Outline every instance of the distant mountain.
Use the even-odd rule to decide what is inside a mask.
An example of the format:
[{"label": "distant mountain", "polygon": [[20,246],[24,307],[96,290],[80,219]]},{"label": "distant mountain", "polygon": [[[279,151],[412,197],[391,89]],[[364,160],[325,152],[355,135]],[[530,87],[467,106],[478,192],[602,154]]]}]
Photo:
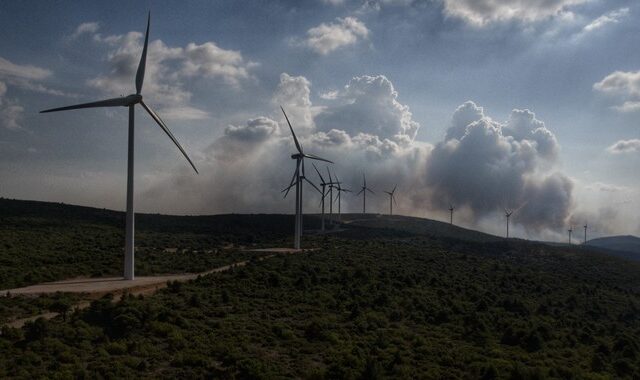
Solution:
[{"label": "distant mountain", "polygon": [[608,253],[634,260],[640,260],[640,238],[635,236],[626,235],[624,236],[615,236],[599,238],[587,241],[587,245],[590,246],[600,248],[608,251]]}]

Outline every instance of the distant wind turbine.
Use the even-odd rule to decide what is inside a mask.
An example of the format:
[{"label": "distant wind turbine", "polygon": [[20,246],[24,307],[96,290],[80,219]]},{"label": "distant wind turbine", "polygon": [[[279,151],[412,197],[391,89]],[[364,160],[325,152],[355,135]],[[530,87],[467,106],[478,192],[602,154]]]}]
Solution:
[{"label": "distant wind turbine", "polygon": [[332,161],[310,154],[305,154],[296,136],[292,126],[282,106],[280,106],[291,132],[297,151],[297,153],[291,155],[291,158],[296,160],[296,167],[290,185],[283,190],[285,199],[291,188],[295,186],[296,190],[296,206],[294,245],[294,249],[300,249],[300,242],[303,229],[302,216],[303,216],[302,207],[302,203],[303,181],[306,181],[319,192],[322,193],[312,182],[305,177],[305,173],[304,158],[308,158],[314,160],[324,161],[329,163],[333,163]]},{"label": "distant wind turbine", "polygon": [[455,207],[451,204],[449,204],[450,218],[450,223],[452,226],[453,222],[453,214]]},{"label": "distant wind turbine", "polygon": [[584,230],[584,245],[586,245],[587,239],[587,233],[588,225],[585,221]]},{"label": "distant wind turbine", "polygon": [[397,184],[396,184],[393,189],[392,191],[383,191],[390,196],[389,203],[390,201],[390,216],[393,215],[393,203],[395,202],[397,206],[397,203],[395,197],[395,195],[394,195],[397,188]]},{"label": "distant wind turbine", "polygon": [[338,178],[336,173],[335,175],[335,172],[334,175],[336,179],[337,187],[336,189],[338,193],[337,197],[338,207],[338,219],[340,222],[341,218],[341,193],[344,192],[351,192],[351,190],[347,189],[341,187],[341,183]]},{"label": "distant wind turbine", "polygon": [[182,147],[178,142],[170,130],[157,114],[144,102],[141,94],[145,73],[150,23],[150,12],[149,12],[144,44],[140,61],[138,67],[135,80],[136,93],[125,97],[113,98],[89,103],[44,110],[40,113],[44,113],[89,108],[110,107],[116,107],[121,106],[128,107],[129,113],[128,144],[127,187],[127,203],[125,245],[125,253],[124,276],[126,280],[131,280],[135,279],[134,270],[134,177],[134,135],[135,105],[140,104],[174,143],[197,173],[197,169]]},{"label": "distant wind turbine", "polygon": [[327,186],[330,186],[330,182],[325,182],[325,181],[320,172],[315,165],[316,164],[312,164],[320,179],[320,184],[322,196],[321,197],[321,231],[325,232],[325,200],[326,196],[328,193],[326,189]]},{"label": "distant wind turbine", "polygon": [[572,243],[572,236],[573,228],[572,225],[568,231],[569,237],[569,245],[573,244]]},{"label": "distant wind turbine", "polygon": [[513,210],[507,210],[505,207],[506,225],[507,229],[506,230],[506,238],[509,238],[509,221],[510,217],[513,213]]},{"label": "distant wind turbine", "polygon": [[360,196],[358,195],[363,194],[363,214],[366,214],[366,192],[369,191],[370,193],[375,195],[375,194],[372,190],[367,187],[365,174],[363,172],[363,185],[361,189],[356,195],[356,196]]},{"label": "distant wind turbine", "polygon": [[329,220],[332,225],[334,221],[333,218],[333,206],[334,200],[333,193],[333,189],[336,188],[336,182],[333,181],[330,171],[328,166],[326,167],[329,180],[329,191],[328,189],[330,199],[329,202]]}]

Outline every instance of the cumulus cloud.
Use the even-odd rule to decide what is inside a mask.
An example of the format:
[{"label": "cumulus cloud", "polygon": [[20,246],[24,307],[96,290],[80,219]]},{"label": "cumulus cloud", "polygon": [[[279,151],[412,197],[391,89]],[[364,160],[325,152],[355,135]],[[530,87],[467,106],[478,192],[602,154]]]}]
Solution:
[{"label": "cumulus cloud", "polygon": [[354,135],[363,130],[368,134],[376,137],[382,141],[386,140],[401,145],[406,145],[415,139],[419,126],[413,119],[408,106],[401,104],[398,100],[398,95],[390,80],[383,75],[363,76],[354,78],[341,90],[335,93],[331,98],[325,97],[332,100],[335,105],[324,109],[318,116],[316,120],[319,130],[327,132],[333,129],[342,130]]},{"label": "cumulus cloud", "polygon": [[[532,233],[562,228],[572,208],[574,183],[556,170],[559,146],[554,134],[530,110],[514,110],[506,122],[497,122],[485,115],[483,109],[471,102],[461,105],[453,115],[445,140],[434,146],[414,140],[419,124],[413,120],[407,106],[399,102],[399,96],[389,79],[381,75],[355,77],[322,106],[314,105],[311,99],[311,84],[306,78],[283,73],[273,95],[274,111],[270,114],[227,126],[222,136],[213,141],[203,153],[200,176],[195,177],[186,171],[177,175],[159,175],[145,195],[145,201],[167,206],[164,211],[176,212],[166,200],[180,194],[182,212],[216,213],[221,212],[293,212],[291,199],[283,200],[280,190],[288,184],[295,168],[290,156],[295,150],[288,128],[276,104],[284,103],[288,109],[291,122],[305,151],[336,161],[331,170],[338,174],[345,188],[358,189],[365,171],[368,183],[375,191],[390,190],[398,183],[398,213],[434,217],[445,211],[450,202],[457,206],[457,220],[471,226],[506,207],[518,209],[512,221]],[[368,212],[386,212],[388,205],[385,197],[373,196],[367,199]],[[305,210],[317,212],[319,196],[308,186],[305,191]],[[342,206],[345,211],[360,212],[362,199],[345,195]],[[307,161],[307,175],[314,181],[316,176]]]},{"label": "cumulus cloud", "polygon": [[[187,88],[187,84],[197,78],[207,78],[221,81],[233,87],[239,87],[242,81],[250,78],[250,70],[258,64],[245,60],[239,51],[223,49],[213,42],[206,42],[202,44],[189,43],[184,47],[172,47],[159,40],[154,40],[149,42],[144,88],[147,96],[160,105],[162,114],[168,114],[170,118],[186,120],[198,120],[208,118],[208,113],[189,105],[192,94]],[[108,73],[100,75],[88,81],[88,85],[109,94],[127,94],[132,91],[134,79],[142,50],[143,34],[138,32],[131,32],[124,34],[104,37],[94,33],[94,40],[107,46],[109,50],[106,59],[109,66]]]},{"label": "cumulus cloud", "polygon": [[572,182],[565,176],[559,173],[547,174],[556,162],[559,148],[556,138],[530,110],[513,110],[508,120],[503,124],[485,116],[483,108],[469,101],[459,107],[454,114],[444,140],[435,146],[427,164],[426,183],[432,190],[431,203],[444,205],[451,203],[468,209],[472,218],[477,219],[500,211],[504,208],[518,209],[513,221],[533,230],[561,226],[569,213],[572,201]]},{"label": "cumulus cloud", "polygon": [[444,13],[448,16],[462,19],[469,24],[474,26],[481,27],[494,22],[516,21],[529,23],[543,20],[554,16],[561,15],[568,12],[568,8],[574,5],[584,3],[588,0],[444,0]]},{"label": "cumulus cloud", "polygon": [[[283,200],[280,190],[290,182],[295,163],[289,156],[296,151],[288,127],[277,105],[283,105],[305,151],[333,160],[337,163],[332,168],[344,182],[345,187],[356,187],[361,180],[362,171],[366,171],[368,180],[372,186],[391,189],[397,181],[402,189],[403,205],[399,208],[408,213],[424,197],[420,183],[430,146],[408,139],[409,143],[402,145],[377,133],[392,137],[402,133],[413,134],[419,125],[413,121],[407,107],[397,103],[397,94],[387,78],[367,76],[353,78],[330,104],[322,107],[314,105],[310,99],[311,83],[304,77],[283,73],[273,95],[274,112],[269,116],[261,116],[227,127],[223,136],[215,140],[204,153],[205,157],[200,176],[172,176],[158,181],[164,184],[150,190],[147,195],[149,200],[167,196],[166,189],[196,188],[194,197],[188,199],[192,208],[201,212],[290,212],[292,206],[291,199]],[[358,112],[384,115],[387,126],[371,123],[360,124],[356,127],[336,123],[333,128],[329,128],[328,114],[334,120],[346,120],[355,109],[346,106],[358,98]],[[307,187],[305,199],[305,208],[317,211],[318,194]],[[359,210],[361,199],[345,196],[342,210]],[[307,175],[315,181],[315,175],[307,161]],[[375,212],[379,207],[372,198],[369,209]],[[380,207],[386,210],[386,202],[380,198]],[[172,185],[164,185],[168,181]]]},{"label": "cumulus cloud", "polygon": [[631,112],[640,110],[640,71],[629,72],[615,71],[593,85],[594,90],[606,95],[619,99],[622,103],[614,106],[613,108],[621,112]]},{"label": "cumulus cloud", "polygon": [[624,18],[628,16],[629,12],[629,8],[622,8],[615,10],[611,11],[597,18],[584,27],[583,30],[586,32],[590,32],[601,28],[607,25],[612,24],[616,24],[620,22]]},{"label": "cumulus cloud", "polygon": [[614,154],[638,153],[640,153],[640,139],[631,139],[629,140],[620,140],[615,143],[607,148],[607,152]]},{"label": "cumulus cloud", "polygon": [[369,30],[364,23],[353,17],[347,17],[345,18],[338,18],[332,23],[323,23],[308,30],[305,45],[318,54],[325,55],[337,49],[354,44],[360,40],[368,37]]},{"label": "cumulus cloud", "polygon": [[88,34],[92,34],[96,33],[99,29],[99,23],[97,22],[86,22],[81,24],[76,28],[74,32],[70,37],[70,38],[74,39],[80,37],[81,35]]}]

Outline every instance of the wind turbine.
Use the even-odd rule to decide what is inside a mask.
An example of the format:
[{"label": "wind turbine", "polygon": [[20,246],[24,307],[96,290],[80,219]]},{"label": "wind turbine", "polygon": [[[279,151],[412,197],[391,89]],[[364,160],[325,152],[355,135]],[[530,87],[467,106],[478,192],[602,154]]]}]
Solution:
[{"label": "wind turbine", "polygon": [[397,203],[394,194],[397,188],[397,184],[396,184],[393,189],[392,191],[383,191],[386,193],[390,196],[390,216],[393,215],[393,202],[395,202],[397,206]]},{"label": "wind turbine", "polygon": [[452,204],[449,205],[450,217],[450,223],[452,226],[453,222],[453,212],[455,208]]},{"label": "wind turbine", "polygon": [[506,232],[506,238],[509,238],[509,219],[512,214],[513,214],[513,210],[507,210],[505,207],[505,214],[507,223],[506,224],[507,229]]},{"label": "wind turbine", "polygon": [[332,161],[310,154],[305,154],[297,138],[287,115],[282,106],[279,108],[281,108],[291,132],[297,151],[297,153],[291,155],[291,158],[296,160],[296,167],[290,184],[287,188],[283,190],[285,199],[293,185],[296,189],[296,207],[294,246],[295,249],[300,249],[300,241],[303,228],[302,217],[302,205],[303,181],[306,181],[319,192],[321,192],[314,184],[305,177],[305,173],[304,158],[308,158],[314,160],[324,161],[329,163],[333,163]]},{"label": "wind turbine", "polygon": [[363,185],[361,189],[356,195],[356,196],[360,196],[358,195],[363,194],[363,214],[366,214],[366,193],[368,190],[371,194],[375,194],[372,190],[367,187],[365,174],[363,172]]},{"label": "wind turbine", "polygon": [[333,223],[333,204],[334,200],[333,195],[333,189],[336,187],[334,182],[331,176],[331,174],[328,166],[326,167],[329,179],[329,192],[328,190],[330,198],[329,207],[329,220],[332,225]]},{"label": "wind turbine", "polygon": [[586,245],[587,239],[587,232],[588,226],[586,222],[585,221],[584,230],[584,245]]},{"label": "wind turbine", "polygon": [[322,195],[321,198],[321,231],[325,232],[325,198],[327,194],[326,187],[327,185],[331,186],[330,183],[325,182],[325,181],[320,172],[315,165],[316,164],[312,164],[319,177],[321,182],[320,183]]},{"label": "wind turbine", "polygon": [[351,190],[342,188],[341,186],[341,182],[339,180],[337,176],[338,175],[334,173],[334,175],[336,179],[337,187],[336,189],[338,193],[337,197],[338,205],[338,219],[340,222],[341,218],[341,193],[344,192],[351,192]]},{"label": "wind turbine", "polygon": [[569,245],[573,244],[572,243],[572,236],[573,228],[572,225],[568,231],[569,235]]},{"label": "wind turbine", "polygon": [[144,102],[141,94],[145,73],[147,51],[148,45],[150,21],[150,12],[149,12],[144,44],[139,64],[137,69],[135,81],[136,93],[125,97],[113,98],[94,102],[44,110],[40,113],[44,113],[89,108],[112,107],[122,106],[127,107],[129,112],[128,139],[127,192],[127,203],[125,243],[125,253],[124,276],[126,280],[131,280],[135,279],[134,270],[134,169],[134,135],[135,105],[140,104],[173,142],[178,148],[196,172],[198,172],[195,166],[182,147],[169,129],[159,116]]}]

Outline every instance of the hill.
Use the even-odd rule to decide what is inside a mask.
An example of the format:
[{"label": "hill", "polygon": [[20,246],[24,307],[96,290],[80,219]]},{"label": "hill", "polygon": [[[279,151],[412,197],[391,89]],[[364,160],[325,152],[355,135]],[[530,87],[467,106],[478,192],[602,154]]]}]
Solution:
[{"label": "hill", "polygon": [[[220,378],[267,379],[271,378],[348,379],[406,378],[449,379],[639,378],[640,365],[640,264],[574,247],[556,247],[534,242],[500,239],[483,241],[439,237],[423,230],[419,220],[398,218],[396,224],[406,220],[409,227],[388,224],[393,221],[375,217],[377,226],[367,226],[347,217],[348,222],[335,234],[305,236],[304,243],[319,249],[311,252],[256,261],[231,271],[204,276],[185,284],[175,283],[151,297],[126,297],[114,303],[109,297],[93,302],[89,308],[50,321],[38,320],[19,330],[4,327],[0,339],[0,378]],[[145,245],[156,249],[177,242],[200,247],[188,259],[211,260],[207,244],[242,244],[252,225],[275,233],[275,237],[256,232],[253,245],[289,242],[291,216],[265,215],[255,216],[177,217],[150,216],[145,232]],[[20,236],[39,226],[34,220],[53,226],[55,234],[63,236],[83,233],[84,239],[61,240],[59,254],[91,235],[94,249],[110,239],[118,222],[108,223],[110,212],[82,208],[64,211],[49,204],[21,206],[55,208],[47,217],[36,213],[3,215],[3,231],[7,219]],[[164,267],[187,265],[173,254],[153,250]],[[29,257],[28,240],[13,239],[12,245]],[[33,256],[32,267],[40,267],[41,256]],[[226,229],[225,242],[214,235]],[[64,218],[55,218],[56,212],[65,212]],[[311,217],[307,225],[312,228],[315,222]],[[223,224],[234,219],[239,224]]]},{"label": "hill", "polygon": [[633,236],[627,235],[625,236],[615,236],[598,238],[587,241],[588,246],[600,248],[606,250],[611,254],[622,257],[635,260],[640,260],[640,238]]}]

